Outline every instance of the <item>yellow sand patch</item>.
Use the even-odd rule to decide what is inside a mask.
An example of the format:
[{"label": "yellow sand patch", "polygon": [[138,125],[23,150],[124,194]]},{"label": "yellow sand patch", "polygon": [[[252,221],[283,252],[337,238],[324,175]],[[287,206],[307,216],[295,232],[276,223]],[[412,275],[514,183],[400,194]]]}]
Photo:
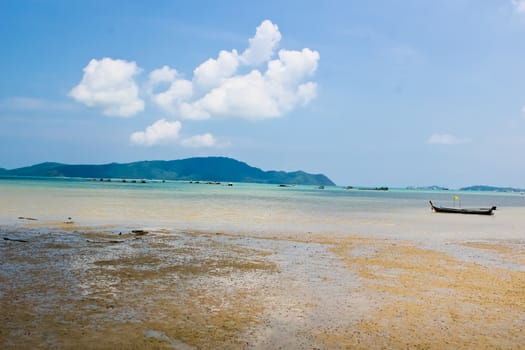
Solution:
[{"label": "yellow sand patch", "polygon": [[482,249],[496,252],[505,259],[516,264],[525,265],[525,242],[518,242],[514,241],[506,242],[494,242],[466,242],[462,245],[469,247],[478,249]]},{"label": "yellow sand patch", "polygon": [[437,349],[446,348],[465,349],[518,348],[525,343],[525,272],[486,267],[478,264],[461,262],[443,253],[420,248],[409,242],[360,238],[355,237],[335,242],[332,251],[340,257],[349,269],[357,273],[364,281],[359,293],[368,295],[377,305],[374,311],[343,332],[317,334],[317,338],[329,348],[424,348]]}]

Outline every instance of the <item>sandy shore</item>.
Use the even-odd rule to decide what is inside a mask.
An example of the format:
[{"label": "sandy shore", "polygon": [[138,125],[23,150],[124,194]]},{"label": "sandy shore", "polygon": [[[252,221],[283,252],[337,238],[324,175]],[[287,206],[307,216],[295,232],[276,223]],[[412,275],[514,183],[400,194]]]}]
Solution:
[{"label": "sandy shore", "polygon": [[0,227],[0,348],[85,349],[397,349],[403,348],[430,349],[525,349],[525,240],[460,240],[424,243],[388,238],[314,234],[281,236],[235,235],[218,232],[176,232],[168,230],[150,230],[146,233],[111,227],[79,227],[74,224],[29,223]]}]

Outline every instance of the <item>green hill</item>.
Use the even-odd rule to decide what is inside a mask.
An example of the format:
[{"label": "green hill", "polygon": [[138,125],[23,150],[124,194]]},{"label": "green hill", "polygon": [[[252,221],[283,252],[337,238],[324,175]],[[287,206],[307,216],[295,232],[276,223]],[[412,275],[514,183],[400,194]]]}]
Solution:
[{"label": "green hill", "polygon": [[26,167],[6,171],[3,175],[18,176],[69,177],[98,178],[149,179],[207,181],[236,182],[244,182],[278,184],[329,185],[335,184],[323,174],[311,174],[300,171],[293,172],[275,171],[264,171],[234,159],[223,157],[199,157],[178,160],[164,161],[144,161],[122,164],[114,163],[99,165],[72,165],[48,162]]},{"label": "green hill", "polygon": [[500,187],[481,185],[474,185],[476,186],[472,186],[461,188],[459,189],[462,191],[480,191],[499,192],[524,192],[525,190],[525,189],[516,188],[510,187]]}]

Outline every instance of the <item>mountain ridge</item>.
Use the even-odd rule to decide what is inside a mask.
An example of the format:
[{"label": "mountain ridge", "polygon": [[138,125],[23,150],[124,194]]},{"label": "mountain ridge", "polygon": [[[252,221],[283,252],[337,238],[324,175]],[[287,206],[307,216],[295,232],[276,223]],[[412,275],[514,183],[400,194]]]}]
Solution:
[{"label": "mountain ridge", "polygon": [[525,189],[512,187],[500,187],[496,186],[480,185],[475,185],[471,186],[460,188],[461,191],[466,191],[497,192],[525,192]]},{"label": "mountain ridge", "polygon": [[312,174],[301,171],[286,172],[273,170],[265,171],[232,158],[224,157],[194,157],[175,160],[150,160],[127,163],[87,164],[67,164],[52,162],[46,162],[10,170],[0,169],[0,174],[11,176],[73,177],[92,178],[113,178],[175,180],[214,181],[233,182],[246,182],[276,184],[329,185],[335,185],[325,174]]}]

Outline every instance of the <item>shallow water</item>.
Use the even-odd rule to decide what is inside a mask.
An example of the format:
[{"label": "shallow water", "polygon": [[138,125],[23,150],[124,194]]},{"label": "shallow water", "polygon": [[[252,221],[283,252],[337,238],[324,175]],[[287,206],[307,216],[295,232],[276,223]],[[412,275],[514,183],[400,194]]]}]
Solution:
[{"label": "shallow water", "polygon": [[[524,237],[525,209],[525,196],[512,193],[480,193],[449,191],[419,191],[407,190],[371,191],[349,190],[339,187],[327,187],[323,190],[310,186],[281,187],[274,185],[249,184],[217,185],[174,182],[123,183],[119,181],[104,182],[81,179],[27,178],[0,178],[0,223],[8,225],[20,223],[19,216],[39,219],[33,223],[64,222],[71,218],[76,224],[90,226],[110,225],[127,228],[131,227],[164,228],[179,230],[194,230],[271,235],[308,233],[357,234],[417,239],[486,238],[520,238]],[[441,214],[431,213],[427,200],[446,206],[460,205],[452,200],[455,194],[460,197],[462,207],[480,207],[497,206],[496,215],[490,217]]]},{"label": "shallow water", "polygon": [[[322,190],[310,186],[280,187],[273,185],[236,184],[232,186],[167,182],[131,183],[62,179],[0,179],[0,235],[10,240],[0,240],[0,307],[3,326],[0,330],[0,348],[215,348],[222,349],[311,348],[390,348],[512,348],[523,343],[523,257],[525,197],[517,194],[393,190],[387,191],[359,191],[333,187]],[[458,194],[464,207],[499,206],[494,216],[439,214],[430,212],[428,199],[442,205],[453,205],[453,196]],[[132,229],[148,230],[149,234],[133,234]]]}]

